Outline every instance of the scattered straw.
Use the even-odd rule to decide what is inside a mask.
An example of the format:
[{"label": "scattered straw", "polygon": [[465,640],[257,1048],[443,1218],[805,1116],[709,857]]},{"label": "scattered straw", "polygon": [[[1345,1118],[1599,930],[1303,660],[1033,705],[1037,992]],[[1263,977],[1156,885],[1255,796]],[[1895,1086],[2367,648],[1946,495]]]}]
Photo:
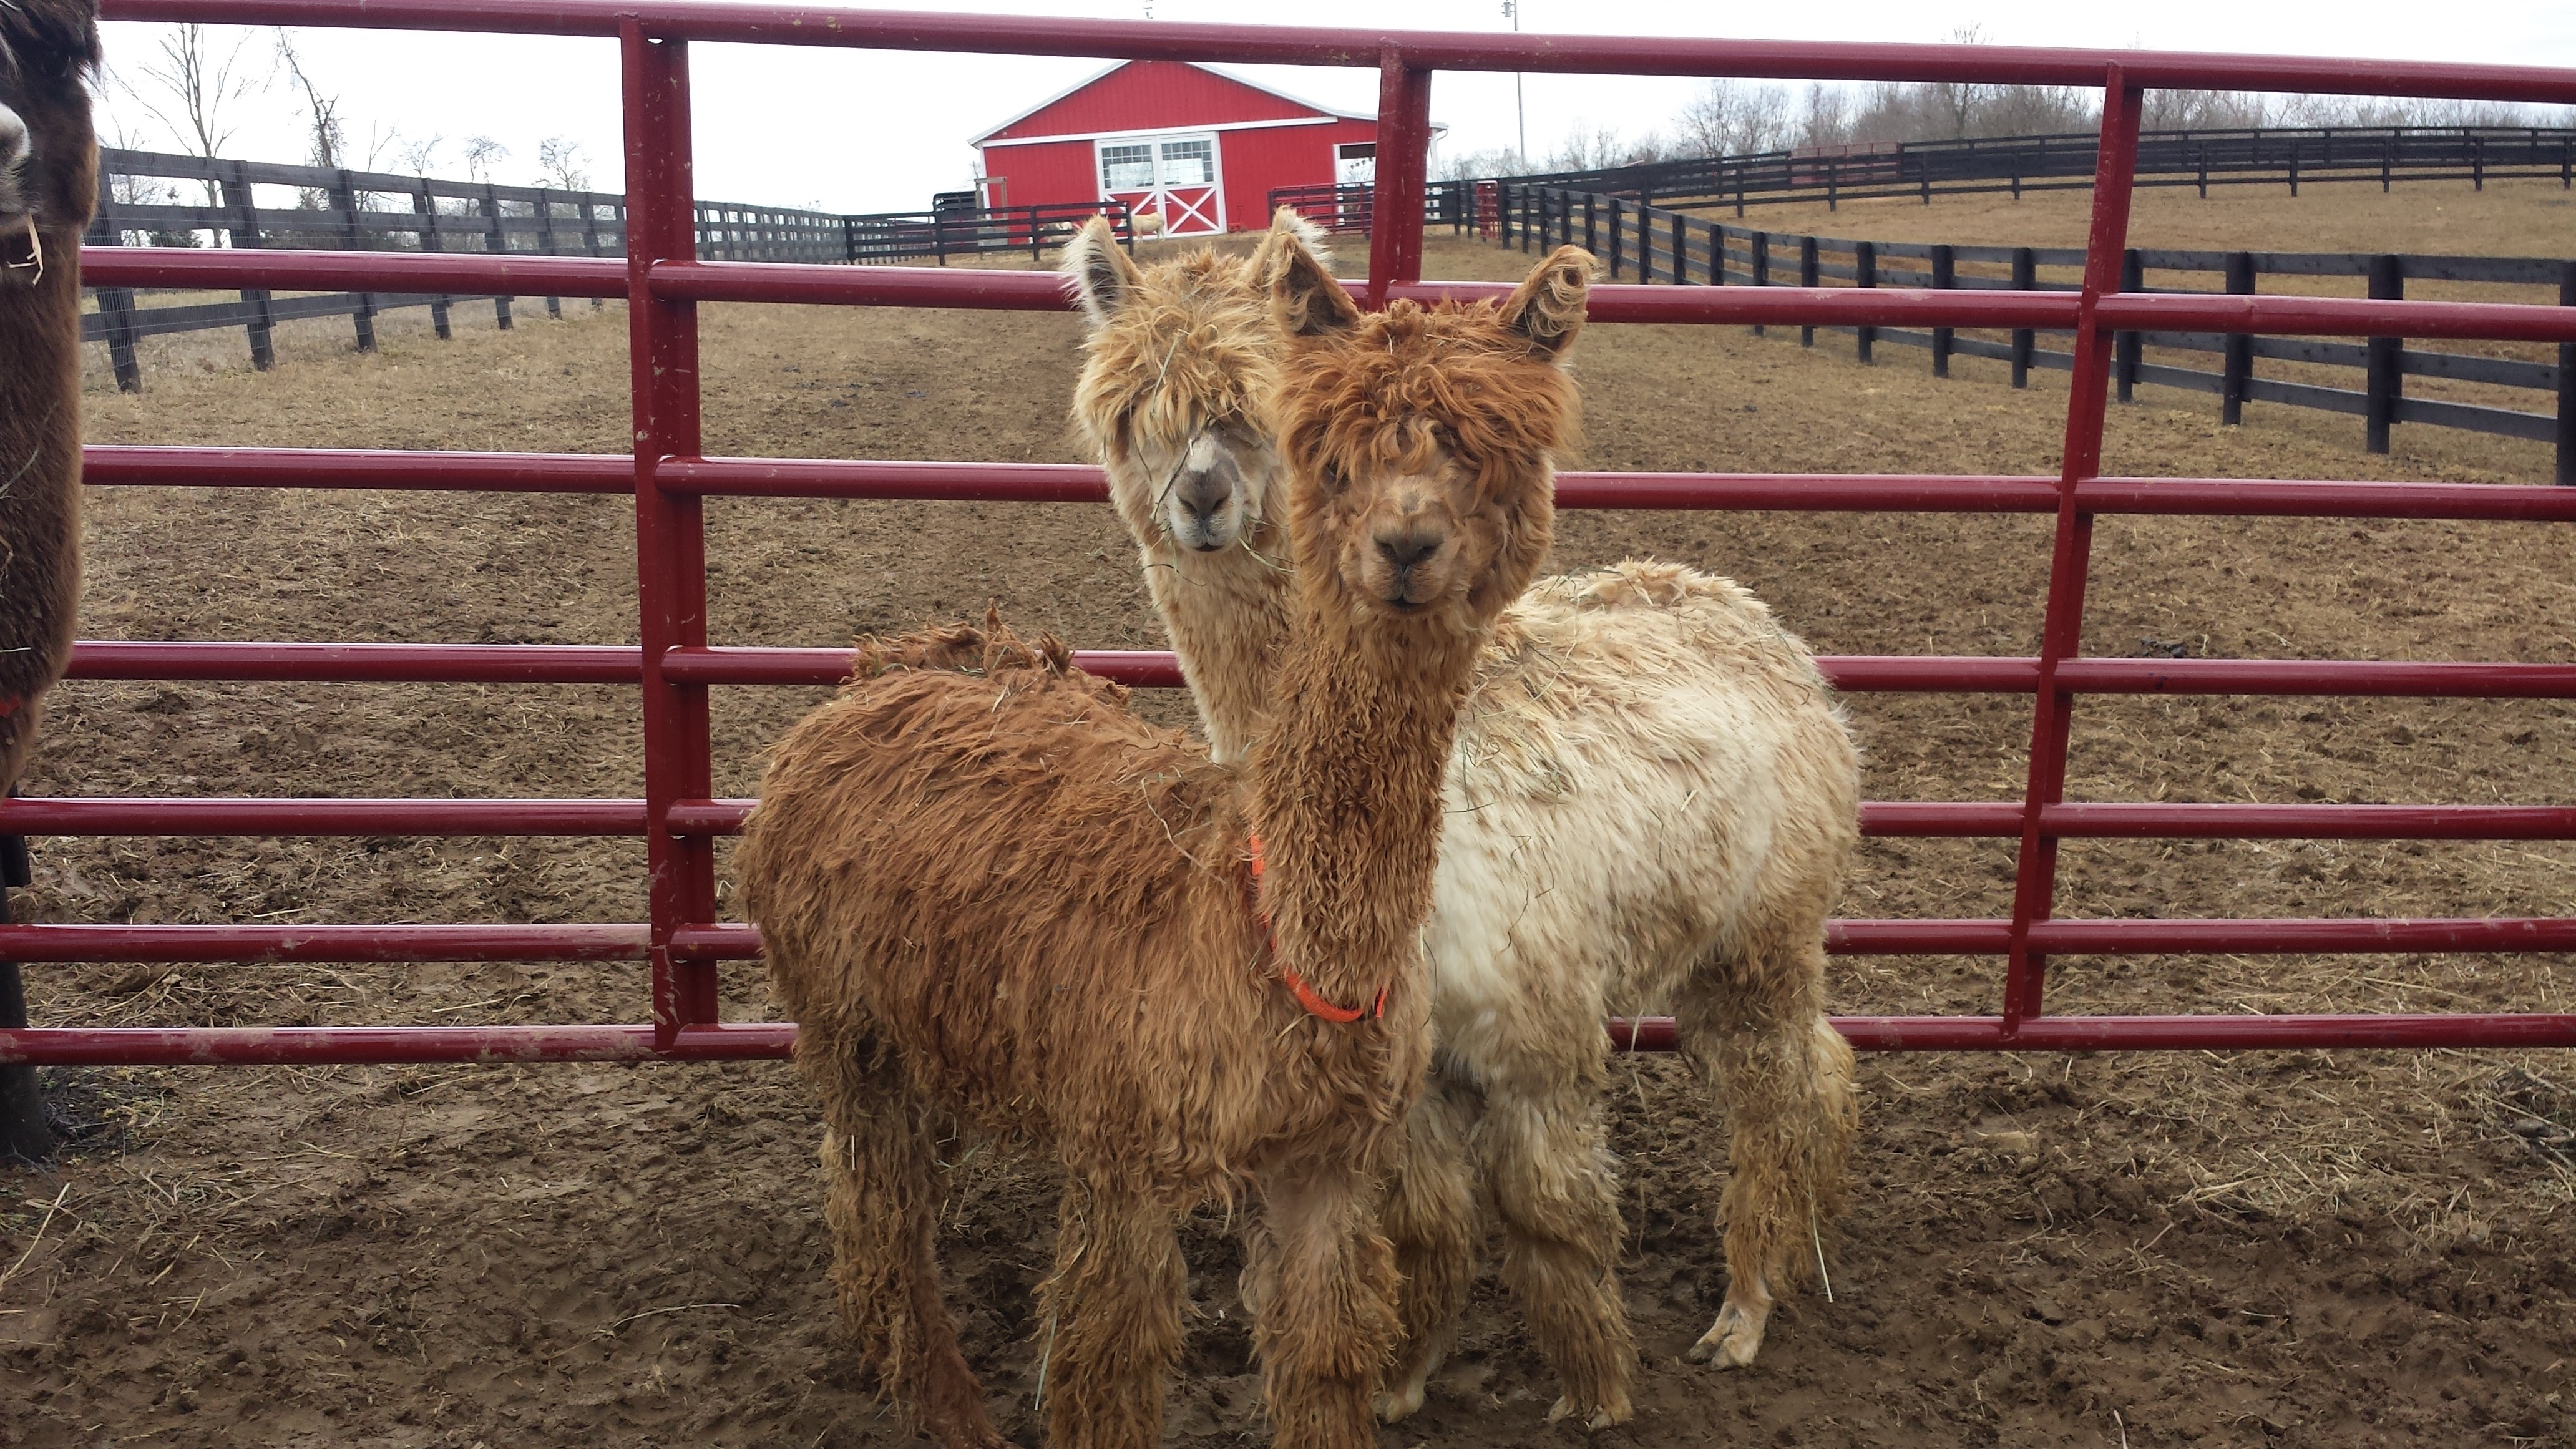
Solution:
[{"label": "scattered straw", "polygon": [[30,1258],[41,1243],[51,1222],[68,1196],[69,1184],[65,1183],[47,1209],[36,1233],[27,1248],[6,1272],[0,1272],[0,1288],[4,1288]]}]

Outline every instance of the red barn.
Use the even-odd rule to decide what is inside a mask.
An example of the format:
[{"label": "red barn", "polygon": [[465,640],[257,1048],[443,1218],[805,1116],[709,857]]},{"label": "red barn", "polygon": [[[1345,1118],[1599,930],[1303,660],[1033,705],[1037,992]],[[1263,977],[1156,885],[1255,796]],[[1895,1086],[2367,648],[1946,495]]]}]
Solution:
[{"label": "red barn", "polygon": [[1373,177],[1376,117],[1322,107],[1198,64],[1131,60],[1105,70],[973,139],[982,156],[984,203],[995,207],[1124,199],[1136,213],[1158,213],[1166,236],[1207,235],[1267,225],[1267,193],[1275,187],[1369,180]]}]

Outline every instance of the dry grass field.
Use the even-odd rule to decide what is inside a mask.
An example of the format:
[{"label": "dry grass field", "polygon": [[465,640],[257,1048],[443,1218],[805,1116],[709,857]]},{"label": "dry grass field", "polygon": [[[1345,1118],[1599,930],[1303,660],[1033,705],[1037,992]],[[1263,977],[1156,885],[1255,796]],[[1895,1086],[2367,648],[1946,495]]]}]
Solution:
[{"label": "dry grass field", "polygon": [[[1834,1295],[1793,1299],[1754,1370],[1721,1377],[1680,1360],[1720,1298],[1714,1110],[1679,1063],[1644,1058],[1619,1069],[1616,1131],[1632,1195],[1624,1279],[1647,1359],[1638,1419],[1609,1445],[2570,1444],[2576,1315],[2569,1235],[2576,1069],[2546,1053],[1872,1057],[1851,1212],[1832,1244]],[[811,1108],[784,1066],[105,1070],[48,1074],[80,1141],[50,1170],[0,1169],[0,1444],[893,1445],[911,1442],[847,1368],[829,1308]],[[633,639],[630,510],[616,499],[102,488],[92,495],[87,637],[607,642]],[[2098,527],[2088,653],[2576,661],[2576,592],[2562,530],[2518,525],[2113,518]],[[31,793],[633,794],[640,789],[633,699],[617,689],[74,683],[61,688]],[[1605,325],[1579,344],[1591,468],[2053,471],[2062,437],[2063,378],[2012,392],[1997,365],[1963,358],[1945,383],[1903,348],[1863,370],[1840,339]],[[985,606],[1097,647],[1159,644],[1123,533],[1101,507],[722,500],[709,508],[714,638],[820,646]],[[1072,316],[723,307],[705,312],[707,449],[746,455],[1071,460]],[[279,369],[156,367],[139,397],[92,386],[95,441],[614,451],[627,430],[624,317],[578,306],[562,322],[391,336],[379,356],[350,355],[343,335],[282,340]],[[2069,793],[2081,799],[2567,802],[2576,720],[2565,703],[2190,699],[2084,701]],[[641,914],[641,849],[626,841],[41,839],[23,920],[618,920]],[[1740,577],[1822,652],[2026,653],[2036,649],[2047,535],[2044,520],[1941,516],[1586,512],[1560,519],[1560,568],[1652,552]],[[2568,845],[2108,842],[2068,847],[2060,915],[2576,914]],[[639,1020],[646,988],[634,967],[34,967],[29,986],[41,1021],[194,1024]],[[2566,956],[2063,958],[2052,998],[2068,1011],[2576,1010]],[[2142,474],[2543,481],[2540,448],[2402,426],[2392,457],[2364,456],[2355,419],[2257,406],[2231,430],[2209,400],[2154,390],[2111,414],[2107,466]],[[1053,1201],[1042,1171],[979,1150],[962,1155],[947,1217],[950,1296],[1008,1431],[1033,1444],[1031,1287],[1044,1271]],[[1875,799],[2017,799],[2030,724],[2021,699],[1863,694],[1848,699]],[[1423,1415],[1380,1436],[1389,1449],[1579,1442],[1542,1419],[1554,1387],[1491,1280]],[[1194,1447],[1261,1441],[1229,1240],[1212,1217],[1188,1234],[1196,1328],[1168,1437]],[[2000,915],[2013,865],[2002,842],[1876,841],[1846,892],[1851,916]],[[1839,958],[1838,1010],[1990,1011],[2001,969],[1989,959]],[[2244,245],[2413,247],[2421,197],[2394,197],[2372,231],[2360,188],[2316,188]],[[715,696],[719,791],[747,792],[761,748],[814,694],[737,688]],[[1941,206],[1833,219],[1838,234],[1892,237],[1915,212],[1945,240],[2049,241],[2036,197],[2024,232]],[[1435,238],[1432,275],[1509,277],[1520,257]],[[727,968],[728,1014],[767,1015],[757,966]],[[1186,723],[1184,700],[1144,692],[1140,708]]]}]

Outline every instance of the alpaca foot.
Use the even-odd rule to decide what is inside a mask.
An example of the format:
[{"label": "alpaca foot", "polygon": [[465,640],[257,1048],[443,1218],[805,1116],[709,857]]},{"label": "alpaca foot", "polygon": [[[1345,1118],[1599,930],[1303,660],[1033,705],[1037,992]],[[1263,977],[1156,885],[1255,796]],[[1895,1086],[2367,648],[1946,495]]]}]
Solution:
[{"label": "alpaca foot", "polygon": [[[1583,1423],[1585,1430],[1595,1432],[1625,1423],[1633,1416],[1633,1409],[1626,1395],[1622,1392],[1612,1402],[1596,1407]],[[1573,1416],[1578,1412],[1570,1396],[1558,1398],[1548,1413],[1547,1422],[1554,1424]]]},{"label": "alpaca foot", "polygon": [[1423,1376],[1417,1376],[1406,1384],[1383,1391],[1375,1397],[1375,1410],[1380,1421],[1387,1424],[1397,1423],[1421,1409],[1426,1399],[1427,1385]]},{"label": "alpaca foot", "polygon": [[1767,1307],[1756,1311],[1728,1301],[1710,1329],[1685,1355],[1693,1363],[1714,1363],[1721,1369],[1745,1367],[1752,1363],[1762,1344],[1767,1322]]}]

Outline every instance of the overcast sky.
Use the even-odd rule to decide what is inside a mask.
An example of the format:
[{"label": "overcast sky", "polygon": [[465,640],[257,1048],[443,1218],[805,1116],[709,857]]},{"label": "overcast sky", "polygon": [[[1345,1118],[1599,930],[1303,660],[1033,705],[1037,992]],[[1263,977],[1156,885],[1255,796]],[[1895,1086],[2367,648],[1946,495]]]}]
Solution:
[{"label": "overcast sky", "polygon": [[[698,45],[693,54],[698,190],[705,198],[850,211],[924,208],[931,192],[965,186],[975,162],[968,138],[1102,67],[1097,60]],[[2461,23],[2428,24],[2419,0],[2173,0],[2142,7],[2011,0],[1845,0],[1817,6],[1719,6],[1700,0],[1523,0],[1522,27],[1534,32],[1893,41],[1943,41],[1971,23],[1997,43],[2338,55],[2576,67],[2576,4],[2568,0],[2473,0],[2452,13]],[[558,136],[582,146],[596,187],[620,189],[616,51],[613,41],[315,29],[295,32],[309,75],[340,98],[355,164],[364,164],[370,136],[447,137],[433,171],[463,176],[463,139],[487,135],[510,149],[492,179],[533,181],[539,141]],[[1695,81],[1533,75],[1523,83],[1529,151],[1542,157],[1573,128],[1607,126],[1631,135],[1660,127],[1697,87]],[[1433,119],[1449,127],[1446,149],[1471,152],[1514,145],[1517,125],[1513,76],[1443,72],[1433,84]],[[902,9],[1219,22],[1280,17],[1221,0],[976,0],[907,0]],[[1508,30],[1499,0],[1304,0],[1300,23],[1451,30]],[[239,132],[224,153],[252,160],[304,161],[303,101],[281,74],[267,90],[239,103]],[[1374,111],[1373,71],[1263,67],[1241,72],[1317,102]],[[111,73],[151,94],[136,66],[150,58],[168,27],[116,22],[105,26]],[[170,133],[112,84],[101,129],[108,141],[173,150]],[[224,50],[240,39],[245,67],[264,71],[274,50],[273,32],[215,29]],[[408,170],[386,146],[375,167]]]}]

